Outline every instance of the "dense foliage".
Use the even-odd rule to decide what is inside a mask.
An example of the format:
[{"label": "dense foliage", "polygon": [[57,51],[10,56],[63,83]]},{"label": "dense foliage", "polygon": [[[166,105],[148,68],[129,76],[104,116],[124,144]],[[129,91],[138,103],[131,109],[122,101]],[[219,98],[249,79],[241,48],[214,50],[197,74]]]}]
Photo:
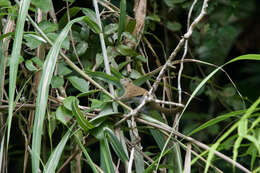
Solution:
[{"label": "dense foliage", "polygon": [[[132,1],[120,0],[95,0],[91,1],[59,0],[28,0],[16,1],[0,0],[0,126],[0,172],[7,172],[121,172],[168,172],[177,173],[186,172],[260,172],[260,118],[259,114],[260,92],[259,87],[260,61],[260,27],[258,20],[259,12],[257,8],[260,4],[257,0],[188,1],[182,0],[138,0]],[[131,86],[139,86],[148,90],[137,103],[135,97],[131,97],[132,104],[119,99],[127,90],[119,81],[124,78],[130,78],[133,82]],[[169,116],[148,106],[157,101],[162,108],[171,109],[179,108],[177,112]],[[133,89],[131,93],[136,97],[137,92]]]}]

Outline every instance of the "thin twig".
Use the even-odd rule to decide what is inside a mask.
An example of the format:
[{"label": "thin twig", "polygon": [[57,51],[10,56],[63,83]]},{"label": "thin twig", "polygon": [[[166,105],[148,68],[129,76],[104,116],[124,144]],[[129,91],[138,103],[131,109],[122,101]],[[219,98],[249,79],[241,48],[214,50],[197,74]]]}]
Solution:
[{"label": "thin twig", "polygon": [[[83,71],[84,69],[84,68],[80,60],[76,49],[75,44],[74,38],[72,33],[72,29],[70,27],[69,31],[71,42],[71,46],[72,44],[73,51],[80,66]],[[69,4],[67,0],[66,3],[67,15],[67,19],[69,23],[71,21],[70,18]]]},{"label": "thin twig", "polygon": [[160,100],[151,98],[149,101],[151,101],[157,103],[171,105],[180,107],[184,107],[184,105],[180,103],[178,103],[167,101]]},{"label": "thin twig", "polygon": [[191,143],[188,143],[187,146],[185,158],[184,169],[184,173],[190,173],[191,167]]},{"label": "thin twig", "polygon": [[[182,103],[182,93],[181,82],[181,78],[184,66],[182,61],[182,63],[181,62],[179,70],[178,75],[178,83],[177,81],[178,88],[177,86],[178,90],[178,102],[181,103]],[[190,24],[190,20],[192,12],[194,7],[197,2],[197,0],[194,0],[191,6],[188,14],[187,23],[187,33],[189,30]],[[183,61],[185,58],[187,54],[188,50],[188,40],[189,39],[185,40],[184,50],[183,55],[181,59]],[[174,125],[175,127],[176,125],[176,130],[178,130],[178,125],[179,127],[178,121],[180,114],[178,113],[175,118]]]}]

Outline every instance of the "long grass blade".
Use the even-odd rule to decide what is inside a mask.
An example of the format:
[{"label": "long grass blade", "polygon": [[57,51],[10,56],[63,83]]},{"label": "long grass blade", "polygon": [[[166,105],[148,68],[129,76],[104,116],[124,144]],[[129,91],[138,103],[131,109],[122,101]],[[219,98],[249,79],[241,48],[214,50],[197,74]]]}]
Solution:
[{"label": "long grass blade", "polygon": [[108,147],[108,142],[106,138],[103,139],[105,140],[101,140],[100,142],[100,146],[101,164],[102,168],[106,171],[105,172],[109,173],[113,173],[115,172],[114,170],[113,161],[112,163],[112,158],[109,146]]},{"label": "long grass blade", "polygon": [[69,138],[70,134],[70,132],[72,131],[68,130],[59,143],[51,155],[46,165],[45,170],[46,173],[54,173],[56,169],[60,159],[62,153],[64,149],[65,145],[67,142]]},{"label": "long grass blade", "polygon": [[39,158],[35,157],[35,156],[39,155],[40,157],[41,143],[41,138],[43,127],[43,122],[44,120],[47,103],[49,88],[50,83],[52,78],[59,51],[61,47],[62,43],[66,37],[69,31],[69,30],[73,23],[78,22],[84,19],[84,17],[80,17],[73,20],[67,24],[58,37],[55,42],[48,54],[45,62],[43,66],[43,70],[42,75],[39,86],[38,87],[38,91],[36,103],[36,108],[34,124],[33,131],[32,147],[32,151],[34,154],[32,156],[32,169],[33,173],[37,173],[39,170]]},{"label": "long grass blade", "polygon": [[30,4],[30,0],[22,0],[20,3],[20,7],[17,21],[15,34],[13,48],[12,46],[12,51],[10,60],[9,77],[9,106],[8,111],[7,130],[7,138],[6,143],[7,149],[8,149],[10,134],[12,119],[14,106],[14,99],[16,83],[19,60],[22,42],[23,35],[24,31],[24,25],[26,17]]},{"label": "long grass blade", "polygon": [[117,44],[119,44],[121,39],[121,34],[124,32],[126,24],[126,0],[121,0],[120,5],[120,15],[119,22],[118,35]]}]

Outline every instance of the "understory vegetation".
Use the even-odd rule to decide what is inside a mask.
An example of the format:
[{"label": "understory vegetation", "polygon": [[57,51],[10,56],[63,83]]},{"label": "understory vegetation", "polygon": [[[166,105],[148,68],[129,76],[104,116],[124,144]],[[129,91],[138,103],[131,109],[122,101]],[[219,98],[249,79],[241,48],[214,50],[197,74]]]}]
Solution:
[{"label": "understory vegetation", "polygon": [[[115,172],[140,173],[159,172],[163,173],[240,172],[260,172],[260,116],[259,112],[260,94],[260,47],[259,0],[222,0],[217,1],[201,0],[98,0],[86,1],[64,0],[24,0],[18,1],[0,0],[0,166],[0,172],[64,173],[99,172],[111,173]],[[123,86],[119,79],[130,79],[130,85]],[[119,98],[127,94],[128,101],[124,101]],[[161,109],[156,109],[150,105],[157,105]],[[163,110],[169,110],[170,114],[164,114]]]}]

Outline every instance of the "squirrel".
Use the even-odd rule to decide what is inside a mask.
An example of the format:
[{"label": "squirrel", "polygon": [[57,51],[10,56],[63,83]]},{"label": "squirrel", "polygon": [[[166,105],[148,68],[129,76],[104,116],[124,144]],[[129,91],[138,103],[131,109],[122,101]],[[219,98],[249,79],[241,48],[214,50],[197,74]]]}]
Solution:
[{"label": "squirrel", "polygon": [[[119,80],[124,89],[124,93],[121,97],[117,98],[122,101],[130,101],[131,103],[135,103],[139,104],[142,102],[143,98],[143,96],[147,94],[148,92],[147,90],[134,84],[131,80],[127,78],[124,78]],[[177,112],[181,109],[181,107],[173,108],[172,109],[168,108],[161,107],[160,104],[153,102],[148,102],[144,107],[144,112],[146,112],[150,110],[156,110],[167,115],[167,116],[171,116]]]}]

